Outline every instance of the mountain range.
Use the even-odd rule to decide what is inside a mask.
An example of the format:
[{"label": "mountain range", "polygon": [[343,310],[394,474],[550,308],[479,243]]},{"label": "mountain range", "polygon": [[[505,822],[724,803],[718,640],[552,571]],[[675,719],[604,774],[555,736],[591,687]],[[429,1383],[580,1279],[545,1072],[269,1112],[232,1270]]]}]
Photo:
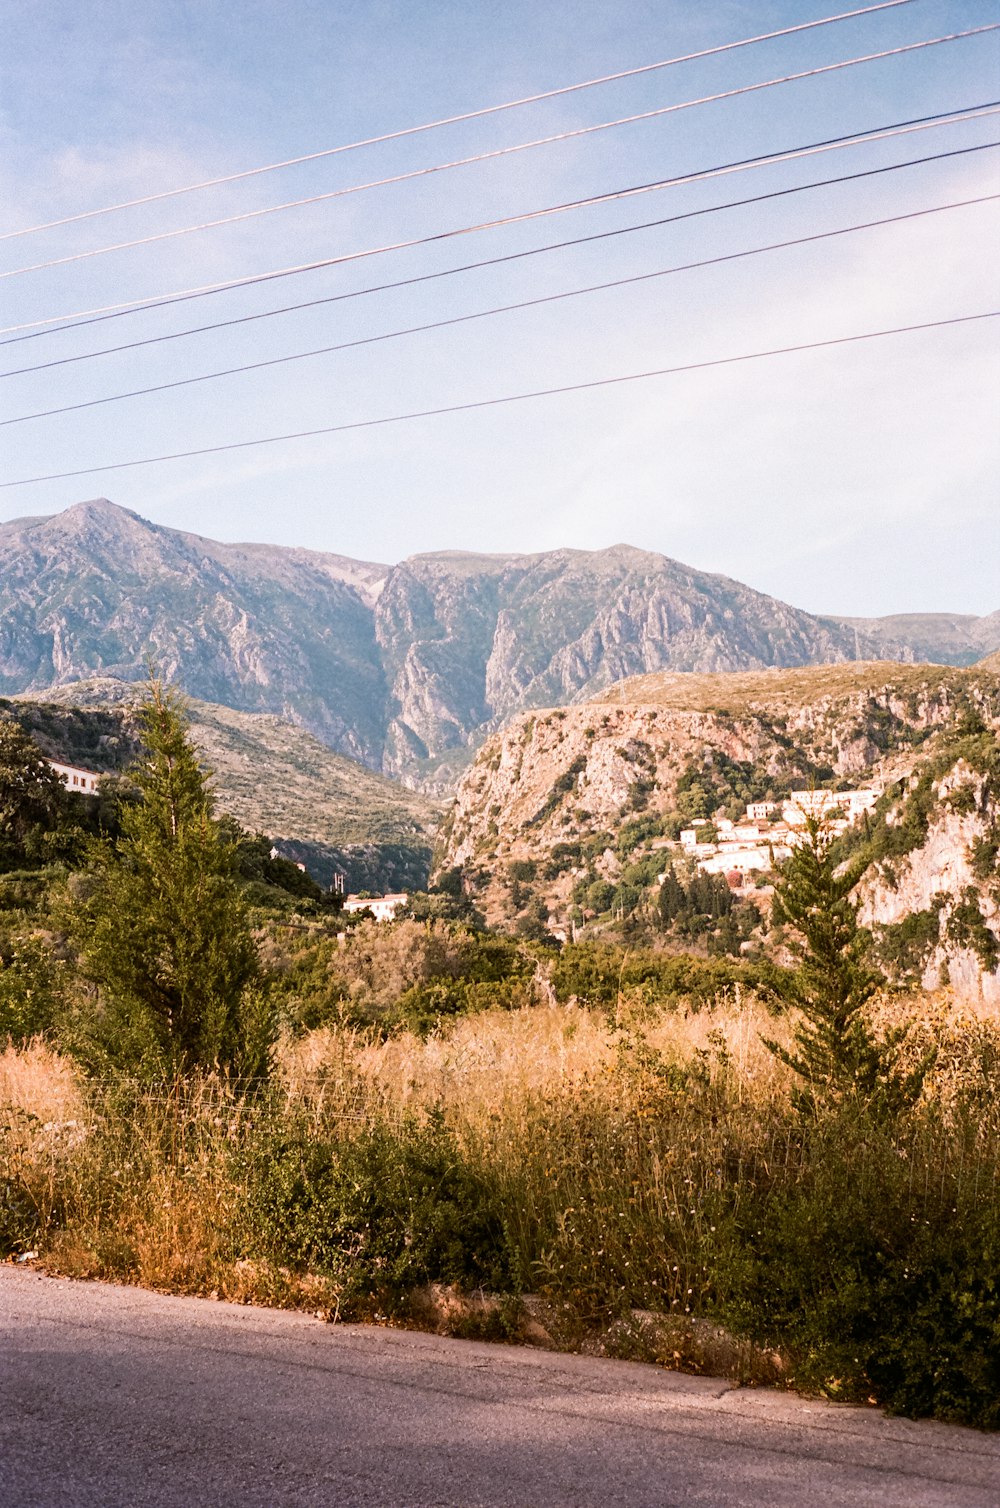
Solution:
[{"label": "mountain range", "polygon": [[484,738],[520,710],[586,701],[626,676],[664,671],[715,672],[887,658],[967,666],[1000,647],[1000,610],[987,616],[922,614],[860,620],[812,615],[720,575],[698,571],[658,554],[620,545],[599,551],[559,550],[535,554],[484,555],[450,551],[418,555],[391,566],[293,547],[221,543],[152,523],[104,498],[49,515],[0,524],[0,694],[33,693],[96,676],[130,680],[145,678],[149,663],[198,700],[295,722],[335,751],[430,793],[448,792]]}]

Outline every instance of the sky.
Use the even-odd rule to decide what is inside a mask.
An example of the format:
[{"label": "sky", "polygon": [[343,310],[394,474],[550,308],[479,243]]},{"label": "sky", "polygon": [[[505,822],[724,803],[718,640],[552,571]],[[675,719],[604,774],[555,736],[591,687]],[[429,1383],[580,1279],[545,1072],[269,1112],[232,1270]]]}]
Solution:
[{"label": "sky", "polygon": [[[434,549],[521,553],[628,543],[737,579],[814,612],[862,615],[937,611],[980,614],[1000,609],[1000,319],[985,319],[820,348],[816,342],[1000,311],[1000,149],[939,156],[1000,140],[997,114],[540,215],[536,211],[1000,99],[1000,31],[750,90],[750,86],[1000,21],[1000,0],[923,0],[480,117],[43,230],[47,223],[836,15],[832,0],[506,0],[239,0],[1,0],[0,91],[0,420],[0,479],[0,519],[51,513],[102,495],[156,522],[218,538],[303,546],[386,563]],[[103,472],[98,467],[680,367],[699,368],[537,398]],[[340,264],[83,324],[80,314],[333,258]],[[321,195],[337,197],[176,236],[165,233]],[[334,346],[341,349],[191,384],[187,379]],[[895,171],[807,189],[802,185],[911,162]],[[799,344],[813,350],[704,366]],[[568,134],[647,112],[668,112],[581,135]],[[183,385],[127,399],[115,395],[169,383]],[[29,483],[66,470],[91,474]]]}]

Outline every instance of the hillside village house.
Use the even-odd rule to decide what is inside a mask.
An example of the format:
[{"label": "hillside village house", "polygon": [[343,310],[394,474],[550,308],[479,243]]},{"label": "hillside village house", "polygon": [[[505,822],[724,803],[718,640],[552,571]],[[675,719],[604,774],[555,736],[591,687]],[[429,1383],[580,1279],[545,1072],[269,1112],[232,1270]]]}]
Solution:
[{"label": "hillside village house", "polygon": [[795,791],[782,803],[772,802],[748,803],[745,823],[722,819],[715,823],[716,839],[710,842],[699,842],[695,827],[680,832],[680,848],[705,873],[725,874],[737,888],[749,872],[768,871],[790,856],[792,847],[801,840],[809,818],[825,821],[834,833],[842,832],[875,806],[881,792],[876,787],[838,792],[825,790]]},{"label": "hillside village house", "polygon": [[84,794],[93,795],[98,794],[100,781],[102,777],[101,773],[67,765],[53,760],[47,760],[48,765],[60,778],[67,788]]},{"label": "hillside village house", "polygon": [[371,911],[376,921],[381,922],[393,920],[398,912],[407,904],[407,896],[404,892],[374,897],[365,897],[355,894],[349,895],[344,903],[343,910],[348,913],[356,913],[367,909]]}]

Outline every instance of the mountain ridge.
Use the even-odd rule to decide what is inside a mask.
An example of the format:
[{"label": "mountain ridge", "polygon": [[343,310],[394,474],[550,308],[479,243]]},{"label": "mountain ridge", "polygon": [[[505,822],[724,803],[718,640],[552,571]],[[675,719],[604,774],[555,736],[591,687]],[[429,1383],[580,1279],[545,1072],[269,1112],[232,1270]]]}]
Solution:
[{"label": "mountain ridge", "polygon": [[733,580],[624,543],[597,551],[572,549],[491,555],[459,550],[430,551],[390,565],[296,547],[220,542],[151,522],[105,499],[92,499],[55,514],[26,517],[0,525],[0,695],[31,693],[95,676],[144,680],[150,658],[162,675],[199,700],[296,722],[331,748],[428,793],[447,793],[484,738],[521,709],[584,701],[631,674],[716,672],[883,658],[968,663],[1000,647],[1000,615],[923,614],[856,620],[808,613]]}]

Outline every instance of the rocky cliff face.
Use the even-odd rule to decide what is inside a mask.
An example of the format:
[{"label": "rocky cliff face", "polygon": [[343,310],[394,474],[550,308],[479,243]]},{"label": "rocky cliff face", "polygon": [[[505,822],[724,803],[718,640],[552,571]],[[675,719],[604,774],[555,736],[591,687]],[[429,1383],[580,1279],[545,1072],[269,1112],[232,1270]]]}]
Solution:
[{"label": "rocky cliff face", "polygon": [[432,762],[473,746],[519,709],[581,702],[621,678],[670,667],[682,671],[710,671],[854,659],[858,641],[853,630],[817,619],[727,579],[698,573],[652,553],[621,546],[599,552],[558,551],[536,556],[477,557],[447,553],[415,557],[392,571],[376,606],[376,629],[392,698],[385,768],[405,776],[415,760]]},{"label": "rocky cliff face", "polygon": [[895,638],[883,619],[865,625],[817,618],[720,576],[697,572],[664,557],[625,546],[594,552],[563,550],[537,555],[483,556],[449,552],[417,556],[391,567],[306,550],[224,544],[157,526],[100,498],[54,516],[0,524],[0,694],[33,691],[96,675],[143,678],[147,656],[193,696],[246,711],[272,713],[305,726],[332,748],[429,791],[448,791],[486,734],[521,709],[582,702],[623,677],[667,669],[691,673],[854,660],[891,641],[900,658],[912,658],[911,640],[927,647],[938,633],[946,660],[976,638],[984,651],[1000,642],[998,619],[910,620]]},{"label": "rocky cliff face", "polygon": [[965,666],[978,662],[989,652],[994,650],[1000,637],[1000,611],[983,616],[948,614],[918,614],[892,615],[880,618],[850,618],[837,621],[854,630],[883,657]]},{"label": "rocky cliff face", "polygon": [[[889,965],[930,989],[948,982],[962,999],[1000,1006],[1000,757],[985,758],[960,754],[929,781],[922,801],[926,814],[921,840],[905,853],[885,858],[871,866],[859,885],[860,920],[872,928]],[[921,778],[915,771],[886,815],[891,826],[899,826],[906,818],[907,805],[920,798]]]},{"label": "rocky cliff face", "polygon": [[[595,880],[651,887],[672,858],[664,843],[697,818],[737,816],[747,800],[771,799],[809,785],[885,785],[886,841],[878,847],[881,811],[871,826],[874,860],[858,892],[863,921],[874,929],[886,967],[898,978],[935,985],[947,975],[965,998],[1000,999],[1000,871],[997,866],[1000,799],[1000,677],[978,669],[945,671],[882,664],[750,675],[646,677],[586,705],[517,716],[486,744],[460,782],[440,861],[442,869],[459,867],[467,887],[495,925],[520,925],[526,916],[547,917],[556,930],[569,931],[581,889]],[[964,723],[980,731],[963,738]]]},{"label": "rocky cliff face", "polygon": [[332,747],[370,762],[384,739],[385,684],[372,629],[372,600],[386,568],[305,551],[222,544],[159,527],[103,500],[80,504],[53,518],[20,520],[0,527],[0,693],[30,692],[99,674],[131,680],[144,678],[150,657],[166,680],[179,682],[193,696],[250,711],[269,711],[309,726]]}]

